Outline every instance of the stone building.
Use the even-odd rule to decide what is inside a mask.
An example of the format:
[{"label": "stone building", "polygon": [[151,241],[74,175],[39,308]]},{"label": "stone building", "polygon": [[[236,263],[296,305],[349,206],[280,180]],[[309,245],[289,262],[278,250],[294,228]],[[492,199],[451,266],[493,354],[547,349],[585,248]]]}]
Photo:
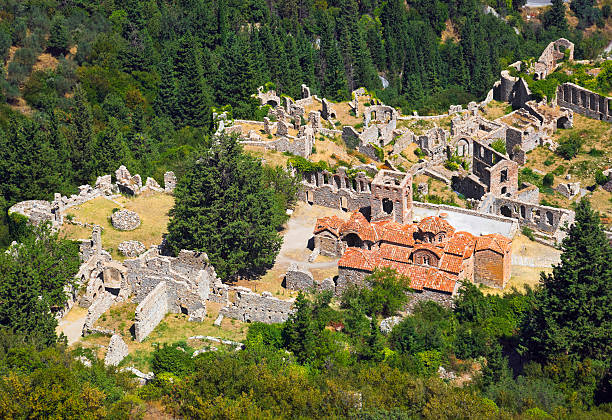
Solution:
[{"label": "stone building", "polygon": [[467,198],[480,199],[484,194],[489,193],[498,196],[512,196],[518,189],[518,164],[502,154],[487,146],[476,141],[473,141],[473,151],[471,173],[467,175],[453,177],[453,189],[461,193]]},{"label": "stone building", "polygon": [[[315,243],[319,243],[316,238],[323,235],[329,230],[321,229],[326,225],[338,232],[337,241],[342,243],[333,245],[333,249],[343,249],[343,254],[338,263],[339,273],[336,285],[336,294],[340,294],[350,285],[366,286],[363,280],[378,267],[390,267],[409,278],[411,287],[419,297],[435,300],[443,304],[449,305],[459,286],[459,281],[482,282],[493,287],[503,288],[510,277],[511,249],[511,240],[498,234],[476,237],[467,232],[458,232],[443,218],[433,216],[424,218],[418,223],[399,223],[392,221],[368,222],[361,213],[355,211],[347,221],[337,228],[337,221],[329,218],[317,220],[315,232]],[[498,252],[501,245],[504,252]]]},{"label": "stone building", "polygon": [[588,117],[598,119],[603,121],[612,122],[612,98],[603,96],[588,90],[572,83],[565,83],[557,87],[557,105],[568,108],[578,113]]},{"label": "stone building", "polygon": [[506,285],[510,277],[511,263],[511,240],[501,235],[495,234],[478,237],[474,252],[474,282],[484,284],[488,286],[503,289]]}]

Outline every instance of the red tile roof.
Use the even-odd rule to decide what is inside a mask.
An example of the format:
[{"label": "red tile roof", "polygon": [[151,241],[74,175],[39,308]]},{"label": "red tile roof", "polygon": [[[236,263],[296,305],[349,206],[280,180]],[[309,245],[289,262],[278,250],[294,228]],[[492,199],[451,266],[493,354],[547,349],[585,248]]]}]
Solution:
[{"label": "red tile roof", "polygon": [[414,246],[415,242],[414,238],[414,234],[417,230],[417,228],[414,224],[404,225],[394,222],[389,222],[381,226],[385,227],[384,228],[380,236],[381,240],[387,242],[407,246]]},{"label": "red tile roof", "polygon": [[430,216],[421,220],[418,224],[418,228],[423,232],[427,232],[432,233],[436,235],[441,232],[445,232],[450,237],[456,230],[445,220],[439,217],[435,216]]},{"label": "red tile roof", "polygon": [[337,216],[332,216],[330,217],[325,217],[317,219],[314,230],[314,234],[320,233],[325,230],[329,231],[337,237],[339,237],[339,232],[340,226],[345,222]]},{"label": "red tile roof", "polygon": [[362,240],[367,241],[375,242],[379,239],[378,237],[378,233],[367,220],[360,212],[356,211],[357,212],[352,213],[348,221],[344,222],[340,228],[339,232],[341,236],[350,233],[354,233],[358,235]]},{"label": "red tile roof", "polygon": [[412,248],[384,243],[380,245],[379,252],[380,255],[383,259],[409,263],[412,250]]},{"label": "red tile roof", "polygon": [[463,260],[462,256],[458,256],[450,254],[444,254],[440,261],[440,265],[439,266],[440,270],[441,270],[455,274],[459,274],[461,271]]},{"label": "red tile roof", "polygon": [[424,243],[420,243],[422,244],[416,244],[414,248],[414,251],[425,249],[431,252],[439,258],[441,258],[444,254],[443,250],[439,249],[439,248],[432,244]]},{"label": "red tile roof", "polygon": [[491,250],[495,252],[499,253],[503,255],[509,251],[511,244],[511,240],[499,234],[491,234],[478,237],[476,244],[475,251],[487,250]]},{"label": "red tile roof", "polygon": [[376,251],[361,249],[359,248],[349,247],[345,252],[338,262],[339,267],[358,269],[372,272],[378,266],[382,265],[382,260]]},{"label": "red tile roof", "polygon": [[464,258],[468,258],[471,256],[476,240],[476,238],[471,234],[467,232],[459,231],[454,234],[445,244],[444,252],[460,256]]}]

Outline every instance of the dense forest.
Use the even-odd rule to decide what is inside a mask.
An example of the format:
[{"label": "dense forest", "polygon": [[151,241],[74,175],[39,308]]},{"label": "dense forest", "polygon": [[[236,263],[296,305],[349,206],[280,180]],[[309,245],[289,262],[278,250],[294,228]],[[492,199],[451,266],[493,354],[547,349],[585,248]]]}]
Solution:
[{"label": "dense forest", "polygon": [[[73,193],[78,185],[92,182],[96,176],[112,172],[122,163],[134,172],[159,179],[168,168],[182,175],[186,158],[212,130],[212,108],[230,109],[234,117],[262,119],[266,112],[251,96],[259,85],[274,86],[279,93],[297,97],[303,82],[318,94],[334,100],[348,99],[351,89],[364,86],[388,104],[401,107],[404,112],[444,112],[449,105],[483,97],[503,67],[515,60],[538,56],[548,41],[564,35],[577,43],[576,58],[595,57],[605,40],[597,33],[588,38],[553,16],[542,25],[524,22],[518,12],[522,2],[500,2],[494,5],[504,19],[482,12],[482,3],[473,0],[445,1],[392,1],[255,0],[107,1],[7,0],[0,2],[0,53],[5,63],[0,81],[1,100],[0,115],[0,243],[5,246],[11,241],[5,209],[19,200],[49,197],[54,192]],[[42,53],[52,55],[45,66],[36,64]],[[592,10],[592,3],[576,3],[577,10]],[[456,36],[442,36],[442,32],[451,30]]]}]

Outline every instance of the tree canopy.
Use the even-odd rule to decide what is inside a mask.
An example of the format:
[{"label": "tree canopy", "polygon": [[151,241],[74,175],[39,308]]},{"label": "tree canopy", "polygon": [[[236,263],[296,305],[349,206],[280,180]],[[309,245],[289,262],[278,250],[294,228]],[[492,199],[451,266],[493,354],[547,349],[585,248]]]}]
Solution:
[{"label": "tree canopy", "polygon": [[241,276],[251,276],[261,274],[264,269],[271,267],[280,248],[281,240],[277,230],[286,218],[285,200],[281,200],[273,188],[265,182],[265,172],[260,161],[243,153],[242,148],[235,138],[225,135],[215,139],[210,147],[199,153],[177,186],[175,192],[176,203],[171,212],[171,220],[168,227],[167,243],[174,252],[184,249],[205,251],[220,277],[228,280]]}]

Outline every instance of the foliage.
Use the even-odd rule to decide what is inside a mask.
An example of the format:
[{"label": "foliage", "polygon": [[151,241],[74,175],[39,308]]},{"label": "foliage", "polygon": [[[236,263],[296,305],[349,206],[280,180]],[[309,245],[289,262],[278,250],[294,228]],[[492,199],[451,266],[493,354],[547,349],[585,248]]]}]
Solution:
[{"label": "foliage", "polygon": [[171,218],[168,228],[167,244],[176,254],[183,248],[205,251],[221,278],[230,279],[239,276],[249,276],[258,274],[273,264],[281,243],[277,230],[285,219],[286,200],[281,200],[272,188],[265,186],[263,168],[259,161],[245,154],[235,138],[222,136],[211,146],[198,153],[198,158],[194,160],[175,189],[176,203],[170,214]]},{"label": "foliage", "polygon": [[565,159],[569,160],[575,157],[578,153],[584,142],[580,136],[574,133],[568,137],[560,141],[559,145],[555,151],[559,155]]},{"label": "foliage", "polygon": [[193,366],[192,351],[185,343],[175,343],[170,346],[165,343],[161,346],[158,345],[152,353],[151,365],[153,372],[156,376],[164,372],[173,374],[179,377],[181,377],[193,371]]},{"label": "foliage", "polygon": [[542,177],[542,183],[544,186],[551,187],[554,181],[554,174],[552,173],[548,173]]},{"label": "foliage", "polygon": [[491,143],[490,147],[494,149],[496,151],[502,154],[507,154],[505,141],[501,139],[498,139]]},{"label": "foliage", "polygon": [[293,156],[288,160],[288,164],[295,169],[300,173],[310,173],[330,169],[326,161],[313,162],[300,156]]},{"label": "foliage", "polygon": [[597,170],[595,174],[595,182],[599,185],[603,185],[607,183],[609,179],[608,176],[604,175],[602,171],[601,170]]},{"label": "foliage", "polygon": [[67,297],[65,287],[71,287],[79,266],[78,246],[74,243],[58,239],[57,234],[52,233],[49,226],[42,225],[20,236],[21,242],[12,246],[9,251],[0,253],[0,270],[2,277],[0,284],[0,325],[9,327],[16,332],[29,335],[44,343],[51,344],[57,340],[55,329],[57,322],[51,311],[63,308]]},{"label": "foliage", "polygon": [[561,264],[555,266],[552,274],[541,274],[540,286],[536,292],[533,309],[525,320],[522,330],[522,342],[527,352],[538,361],[546,361],[559,354],[566,354],[573,359],[580,360],[587,358],[609,361],[612,356],[610,320],[604,313],[612,304],[612,294],[608,285],[612,277],[612,248],[606,238],[597,213],[592,210],[588,201],[584,199],[577,205],[575,223],[568,229],[568,235],[562,242]]},{"label": "foliage", "polygon": [[526,236],[529,239],[533,241],[535,240],[535,238],[534,233],[532,229],[526,226],[525,225],[522,229],[522,234]]},{"label": "foliage", "polygon": [[342,297],[342,307],[347,308],[361,308],[368,316],[380,315],[387,317],[393,315],[399,310],[407,304],[408,300],[406,293],[409,289],[409,279],[399,274],[393,269],[385,267],[377,269],[364,280],[369,287],[362,287],[354,286],[347,288]]}]

